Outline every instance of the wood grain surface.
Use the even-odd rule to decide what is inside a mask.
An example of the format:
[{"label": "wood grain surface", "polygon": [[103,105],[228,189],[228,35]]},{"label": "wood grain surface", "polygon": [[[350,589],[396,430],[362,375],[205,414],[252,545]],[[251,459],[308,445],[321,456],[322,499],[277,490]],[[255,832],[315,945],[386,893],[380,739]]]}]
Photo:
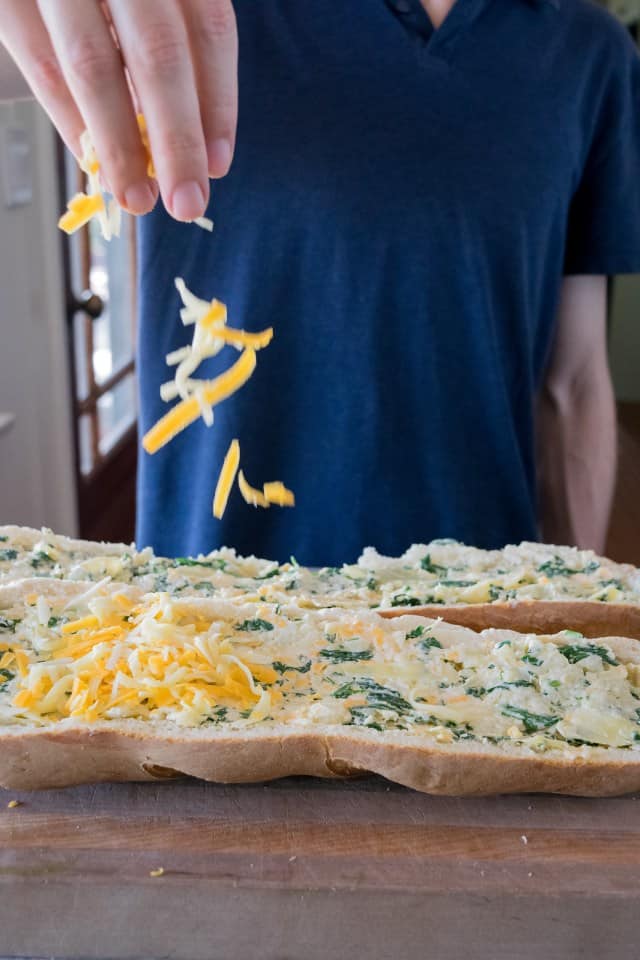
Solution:
[{"label": "wood grain surface", "polygon": [[8,957],[105,959],[166,958],[177,960],[285,960],[410,958],[493,960],[572,960],[577,957],[636,960],[640,902],[640,797],[600,800],[534,796],[467,799],[431,798],[373,778],[349,783],[293,779],[265,785],[220,786],[194,781],[137,785],[110,785],[26,794],[0,794],[0,955]]}]

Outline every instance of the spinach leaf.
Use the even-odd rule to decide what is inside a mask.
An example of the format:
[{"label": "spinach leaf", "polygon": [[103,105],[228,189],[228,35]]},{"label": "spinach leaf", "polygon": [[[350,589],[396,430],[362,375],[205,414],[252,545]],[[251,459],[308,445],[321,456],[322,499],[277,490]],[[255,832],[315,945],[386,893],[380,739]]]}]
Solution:
[{"label": "spinach leaf", "polygon": [[467,587],[475,585],[476,581],[471,580],[442,579],[438,581],[441,586],[448,587]]},{"label": "spinach leaf", "polygon": [[506,705],[501,709],[502,716],[512,717],[521,721],[526,733],[533,733],[552,726],[556,724],[561,718],[560,716],[540,715],[532,713],[524,709],[510,705]]},{"label": "spinach leaf", "polygon": [[215,558],[211,560],[197,559],[189,557],[178,557],[173,560],[171,565],[175,568],[182,567],[202,567],[214,569],[222,571],[227,567],[227,561],[221,558]]},{"label": "spinach leaf", "polygon": [[214,709],[209,717],[208,717],[202,722],[207,723],[218,723],[223,722],[227,720],[228,711],[227,707],[222,706]]},{"label": "spinach leaf", "polygon": [[280,568],[281,567],[277,566],[263,574],[255,577],[253,579],[260,581],[269,579],[279,575],[280,573]]},{"label": "spinach leaf", "polygon": [[543,563],[537,568],[539,572],[551,577],[560,576],[570,576],[582,573],[591,573],[598,569],[600,565],[596,560],[592,561],[583,568],[579,569],[575,569],[567,567],[563,560],[556,555],[551,559]]},{"label": "spinach leaf", "polygon": [[404,595],[398,594],[391,598],[391,607],[416,606],[421,606],[421,600],[410,595]]},{"label": "spinach leaf", "polygon": [[405,634],[405,639],[408,640],[416,639],[423,636],[424,632],[426,628],[422,624]]},{"label": "spinach leaf", "polygon": [[542,665],[543,661],[530,654],[526,654],[522,657],[522,661],[530,664],[536,666]]},{"label": "spinach leaf", "polygon": [[13,561],[17,559],[18,555],[18,551],[14,549],[0,549],[0,561]]},{"label": "spinach leaf", "polygon": [[367,661],[373,658],[373,650],[351,651],[338,648],[332,648],[330,649],[323,649],[319,651],[319,656],[334,663],[348,662]]},{"label": "spinach leaf", "polygon": [[280,661],[276,661],[272,663],[272,668],[278,673],[283,674],[287,671],[293,671],[301,673],[299,674],[304,674],[308,673],[313,662],[309,659],[303,666],[295,666],[284,663]]},{"label": "spinach leaf", "polygon": [[35,570],[44,564],[54,564],[55,562],[45,551],[36,551],[29,559],[29,563]]},{"label": "spinach leaf", "polygon": [[215,592],[215,588],[213,584],[209,581],[201,581],[192,585],[193,589],[195,589],[202,593],[208,597],[212,596]]},{"label": "spinach leaf", "polygon": [[354,694],[361,693],[366,694],[368,706],[374,709],[391,710],[401,713],[411,712],[413,708],[408,702],[398,691],[382,686],[372,679],[364,677],[343,684],[333,694],[334,698],[345,699]]},{"label": "spinach leaf", "polygon": [[4,685],[14,678],[15,674],[7,669],[2,668],[0,671],[0,685]]},{"label": "spinach leaf", "polygon": [[382,732],[383,728],[379,723],[375,722],[371,719],[371,715],[368,708],[364,707],[350,707],[351,719],[350,724],[353,725],[362,726]]},{"label": "spinach leaf", "polygon": [[614,659],[609,651],[605,648],[591,643],[580,645],[567,645],[558,648],[560,653],[573,664],[577,663],[592,655],[598,656],[603,662],[615,667],[619,663]]},{"label": "spinach leaf", "polygon": [[432,562],[430,554],[427,554],[420,562],[420,569],[438,576],[446,575],[448,571],[447,567]]},{"label": "spinach leaf", "polygon": [[512,688],[525,687],[535,687],[533,682],[527,680],[522,679],[515,681],[506,681],[492,687],[488,690],[489,693],[495,690],[508,689]]},{"label": "spinach leaf", "polygon": [[423,638],[419,640],[418,646],[424,653],[428,653],[432,649],[442,649],[442,645],[435,637],[429,636]]},{"label": "spinach leaf", "polygon": [[236,624],[234,629],[238,631],[251,632],[272,631],[274,628],[273,624],[268,621],[258,618],[253,619],[248,619],[238,624]]},{"label": "spinach leaf", "polygon": [[13,633],[15,632],[15,627],[22,621],[19,619],[10,619],[0,616],[0,631],[7,631]]},{"label": "spinach leaf", "polygon": [[470,687],[465,690],[465,694],[478,698],[480,698],[486,694],[487,690],[483,687]]},{"label": "spinach leaf", "polygon": [[0,537],[0,542],[6,542],[8,541],[8,537],[9,536],[3,535],[1,536]]}]

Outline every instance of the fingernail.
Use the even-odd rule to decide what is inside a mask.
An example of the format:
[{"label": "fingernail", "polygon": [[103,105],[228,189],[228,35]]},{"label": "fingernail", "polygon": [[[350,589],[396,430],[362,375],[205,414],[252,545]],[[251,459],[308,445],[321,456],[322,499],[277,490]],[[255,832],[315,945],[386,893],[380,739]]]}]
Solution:
[{"label": "fingernail", "polygon": [[180,183],[174,190],[170,202],[170,208],[173,215],[176,219],[183,221],[191,221],[203,215],[206,207],[206,200],[204,192],[199,183],[194,181]]},{"label": "fingernail", "polygon": [[124,194],[125,204],[126,209],[133,214],[143,214],[149,212],[155,204],[157,198],[157,194],[152,188],[151,184],[146,181],[141,181],[127,187]]},{"label": "fingernail", "polygon": [[209,174],[212,178],[220,178],[224,176],[228,173],[231,164],[232,156],[232,150],[230,142],[226,139],[220,138],[210,142],[207,147]]}]

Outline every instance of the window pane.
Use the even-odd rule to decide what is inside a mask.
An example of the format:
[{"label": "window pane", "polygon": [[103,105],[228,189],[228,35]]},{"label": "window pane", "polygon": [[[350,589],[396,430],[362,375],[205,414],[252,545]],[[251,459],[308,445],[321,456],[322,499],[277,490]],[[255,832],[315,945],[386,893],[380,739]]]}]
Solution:
[{"label": "window pane", "polygon": [[94,465],[91,435],[91,423],[89,415],[83,415],[79,418],[78,425],[79,457],[80,461],[80,471],[84,476],[88,476],[92,471]]},{"label": "window pane", "polygon": [[137,416],[136,401],[135,378],[131,373],[119,383],[110,391],[98,400],[99,447],[101,455],[105,456],[115,446],[126,430],[134,424]]},{"label": "window pane", "polygon": [[84,400],[88,395],[89,391],[89,387],[87,363],[88,352],[87,335],[87,328],[88,322],[86,316],[82,313],[77,313],[73,319],[73,343],[74,361],[76,381],[76,392],[78,400]]},{"label": "window pane", "polygon": [[90,229],[91,246],[90,251],[90,289],[101,298],[105,305],[103,314],[94,324],[94,340],[93,365],[96,382],[101,384],[133,357],[134,348],[132,306],[132,266],[130,232],[132,228],[131,219],[124,214],[120,239],[109,243],[102,238],[97,222],[92,222]]}]

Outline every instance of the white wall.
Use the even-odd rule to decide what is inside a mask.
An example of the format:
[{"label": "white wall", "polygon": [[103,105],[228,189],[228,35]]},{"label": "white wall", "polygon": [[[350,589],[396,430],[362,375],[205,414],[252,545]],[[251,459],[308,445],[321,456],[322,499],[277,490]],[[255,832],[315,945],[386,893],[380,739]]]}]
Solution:
[{"label": "white wall", "polygon": [[640,276],[618,278],[615,282],[610,344],[611,364],[617,400],[640,403]]},{"label": "white wall", "polygon": [[[15,427],[0,436],[0,523],[17,523],[35,526],[44,525],[71,536],[77,533],[76,505],[65,315],[63,300],[60,232],[56,228],[59,210],[53,129],[43,112],[33,101],[0,105],[0,412],[16,413]],[[4,132],[8,126],[25,128],[31,146],[33,203],[8,209],[2,187]]]}]

